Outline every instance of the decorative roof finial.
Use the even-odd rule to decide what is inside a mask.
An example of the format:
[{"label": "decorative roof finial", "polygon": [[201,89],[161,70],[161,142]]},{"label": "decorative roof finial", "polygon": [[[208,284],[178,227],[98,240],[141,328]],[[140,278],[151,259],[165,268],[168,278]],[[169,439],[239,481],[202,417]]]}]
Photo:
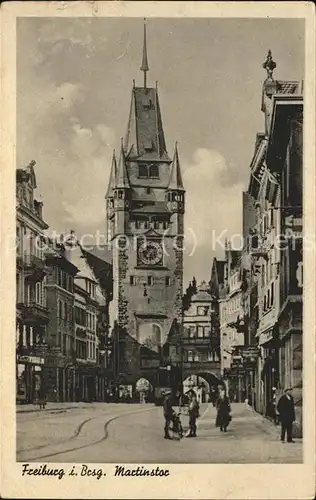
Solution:
[{"label": "decorative roof finial", "polygon": [[146,18],[144,18],[144,30],[143,49],[143,54],[141,68],[140,68],[144,73],[144,87],[146,90],[147,78],[147,73],[149,70],[148,60],[147,55],[147,49],[146,30]]},{"label": "decorative roof finial", "polygon": [[263,64],[263,68],[266,69],[267,73],[267,77],[270,79],[273,79],[273,72],[276,67],[276,65],[275,61],[273,61],[271,50],[269,50],[268,53],[266,60]]}]

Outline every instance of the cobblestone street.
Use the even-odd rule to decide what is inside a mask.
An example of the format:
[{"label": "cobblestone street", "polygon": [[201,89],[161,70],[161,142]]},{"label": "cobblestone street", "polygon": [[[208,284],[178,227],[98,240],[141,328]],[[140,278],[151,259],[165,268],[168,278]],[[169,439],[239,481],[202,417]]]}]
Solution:
[{"label": "cobblestone street", "polygon": [[[46,411],[27,411],[33,408],[18,408],[17,421],[17,461],[69,462],[114,463],[223,463],[231,464],[246,463],[300,463],[302,459],[302,440],[296,440],[295,444],[280,443],[279,430],[271,422],[256,413],[244,404],[232,404],[232,413],[233,419],[227,433],[222,433],[215,425],[215,409],[210,405],[203,405],[201,409],[201,417],[198,422],[198,438],[169,441],[163,440],[163,420],[161,408],[148,405],[106,404],[97,404],[49,405]],[[182,415],[183,426],[187,428],[187,416]]]}]

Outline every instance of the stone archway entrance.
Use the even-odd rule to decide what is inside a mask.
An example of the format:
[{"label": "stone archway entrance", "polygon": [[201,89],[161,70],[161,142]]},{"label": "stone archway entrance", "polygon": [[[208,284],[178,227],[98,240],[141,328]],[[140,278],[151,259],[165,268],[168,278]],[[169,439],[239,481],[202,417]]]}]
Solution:
[{"label": "stone archway entrance", "polygon": [[224,386],[223,380],[218,376],[211,372],[202,371],[198,371],[194,373],[184,372],[184,382],[188,381],[187,385],[183,384],[184,386],[184,394],[187,386],[188,390],[193,389],[196,393],[200,402],[209,402],[207,401],[215,402],[218,395],[218,390],[219,386]]},{"label": "stone archway entrance", "polygon": [[136,385],[135,384],[136,393],[139,398],[140,403],[145,403],[150,401],[151,399],[151,395],[153,391],[153,387],[150,383],[148,379],[142,377],[137,380]]},{"label": "stone archway entrance", "polygon": [[200,376],[195,375],[191,375],[183,381],[183,391],[184,395],[188,394],[192,389],[196,393],[198,401],[201,403],[207,402],[209,400],[209,396],[211,391],[211,386],[209,382],[204,378]]},{"label": "stone archway entrance", "polygon": [[138,342],[152,351],[158,353],[160,352],[162,336],[161,327],[159,324],[147,321],[146,322],[140,323],[138,329]]}]

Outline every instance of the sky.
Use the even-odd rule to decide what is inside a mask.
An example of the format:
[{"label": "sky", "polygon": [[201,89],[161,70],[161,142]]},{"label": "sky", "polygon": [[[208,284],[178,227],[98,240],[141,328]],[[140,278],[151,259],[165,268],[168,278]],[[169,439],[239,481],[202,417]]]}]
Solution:
[{"label": "sky", "polygon": [[[177,141],[186,194],[184,278],[185,286],[194,274],[199,281],[209,280],[213,256],[223,257],[223,240],[241,232],[242,208],[242,191],[247,188],[250,161],[253,153],[256,133],[264,130],[264,119],[261,109],[262,84],[266,75],[262,65],[270,48],[277,66],[273,76],[281,80],[304,80],[304,21],[296,19],[166,19],[150,18],[147,22],[147,38],[149,67],[148,86],[158,84],[160,105],[168,152],[170,156]],[[73,228],[79,237],[85,234],[94,235],[98,231],[105,235],[105,199],[113,149],[119,150],[120,138],[125,135],[133,81],[141,86],[143,80],[140,68],[142,52],[143,20],[138,18],[29,18],[17,19],[17,168],[25,167],[31,160],[36,160],[37,198],[44,202],[44,218],[51,230],[66,234]],[[214,247],[217,236],[220,242]],[[92,236],[85,240],[92,243]]]}]

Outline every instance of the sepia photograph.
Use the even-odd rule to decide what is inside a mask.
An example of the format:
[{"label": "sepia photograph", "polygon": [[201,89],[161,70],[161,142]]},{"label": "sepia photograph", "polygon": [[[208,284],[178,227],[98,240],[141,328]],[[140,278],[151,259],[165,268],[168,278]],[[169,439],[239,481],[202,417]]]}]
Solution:
[{"label": "sepia photograph", "polygon": [[[304,464],[307,427],[303,409],[316,380],[306,381],[306,344],[315,327],[306,327],[306,272],[305,255],[315,251],[315,233],[304,224],[308,216],[313,222],[316,214],[306,210],[306,121],[304,103],[309,105],[306,78],[306,19],[297,17],[207,16],[150,14],[100,15],[97,1],[93,15],[22,15],[16,17],[16,123],[15,160],[15,243],[11,243],[15,269],[15,324],[10,335],[16,339],[11,364],[15,375],[12,384],[15,459],[21,480],[49,479],[48,488],[66,476],[79,476],[104,487],[105,475],[166,478],[176,465],[257,464],[265,465]],[[109,473],[102,464],[113,464]],[[308,173],[313,173],[313,154]]]}]

